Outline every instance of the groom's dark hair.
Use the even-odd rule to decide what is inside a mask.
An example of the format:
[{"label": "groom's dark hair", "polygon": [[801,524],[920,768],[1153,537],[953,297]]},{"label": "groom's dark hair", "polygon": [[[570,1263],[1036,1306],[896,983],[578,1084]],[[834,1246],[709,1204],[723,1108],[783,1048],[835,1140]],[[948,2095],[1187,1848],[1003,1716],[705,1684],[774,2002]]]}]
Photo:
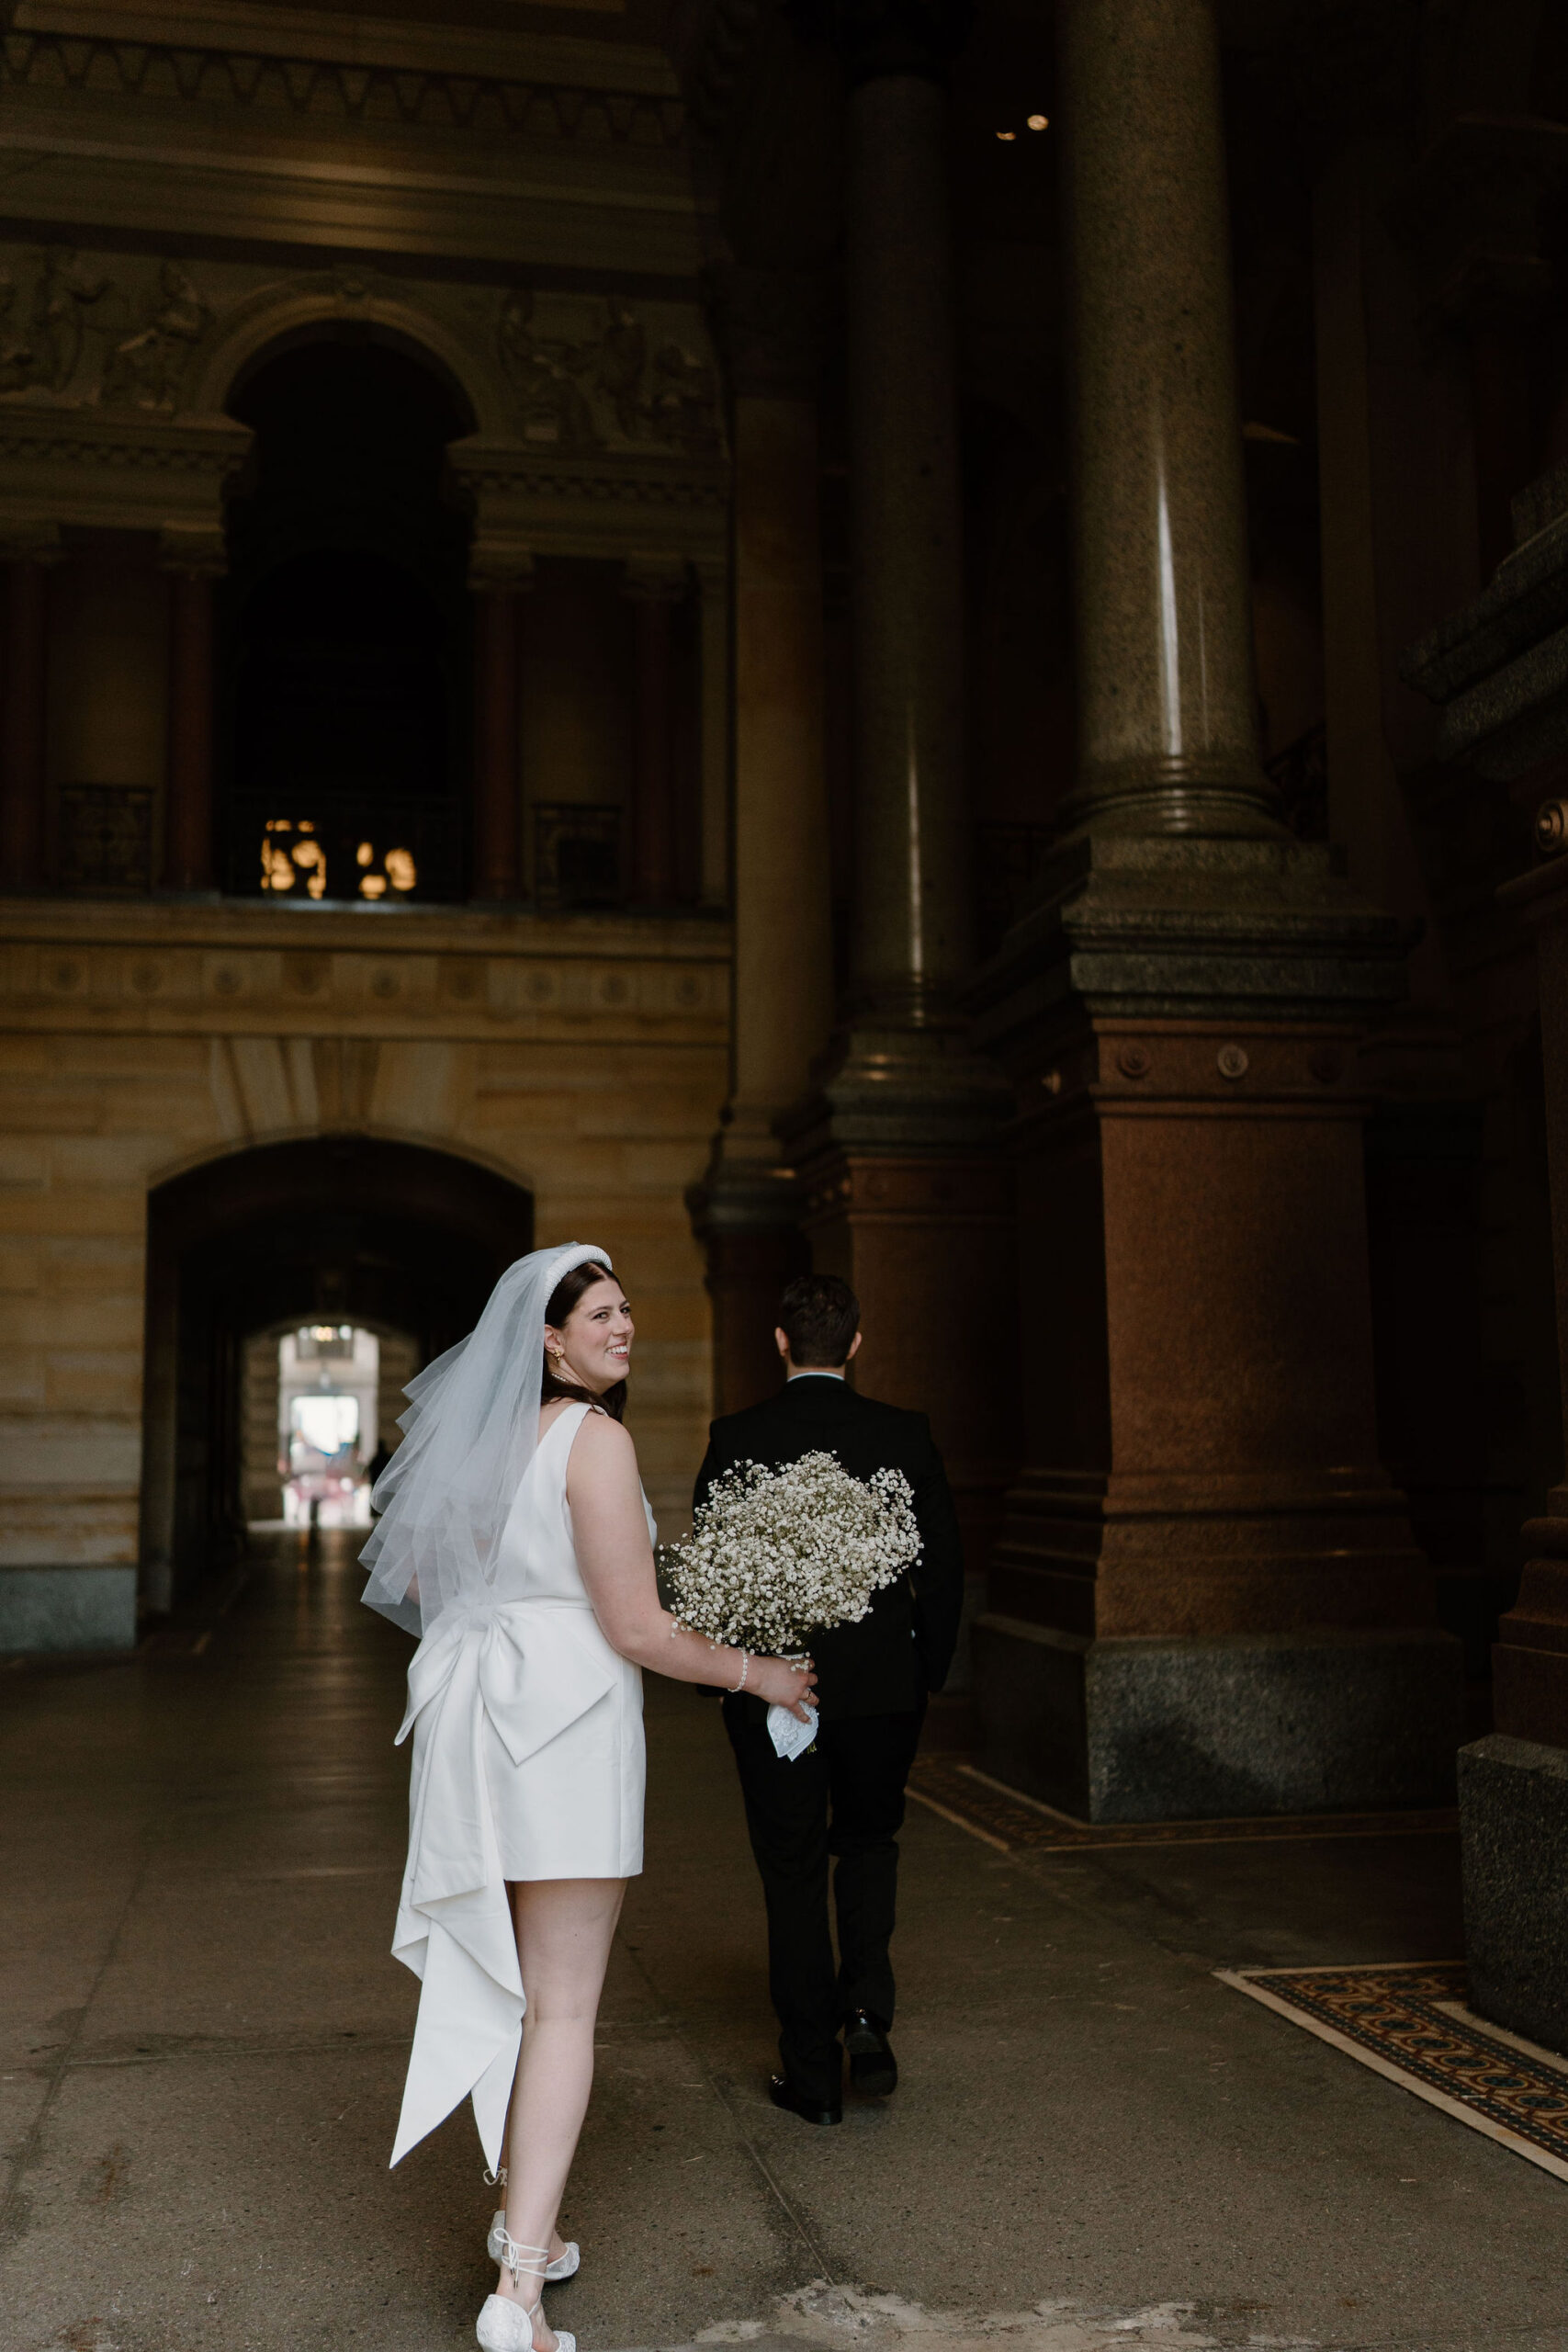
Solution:
[{"label": "groom's dark hair", "polygon": [[840,1367],[846,1362],[860,1325],[860,1305],[851,1286],[840,1278],[824,1273],[796,1277],[785,1287],[779,1303],[777,1321],[788,1340],[791,1361],[799,1367]]}]

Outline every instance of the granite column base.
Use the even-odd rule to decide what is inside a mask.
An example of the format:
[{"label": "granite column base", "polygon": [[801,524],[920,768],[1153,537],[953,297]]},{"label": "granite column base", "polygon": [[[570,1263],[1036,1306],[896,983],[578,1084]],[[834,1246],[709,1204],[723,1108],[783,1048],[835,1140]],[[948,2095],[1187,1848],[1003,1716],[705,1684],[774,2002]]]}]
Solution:
[{"label": "granite column base", "polygon": [[984,1768],[997,1778],[1078,1818],[1102,1823],[1213,1818],[1441,1805],[1453,1802],[1455,1752],[1461,1736],[1461,1645],[1437,1629],[1091,1638],[988,1612],[974,1626],[973,1651]]},{"label": "granite column base", "polygon": [[1568,2052],[1568,1749],[1495,1733],[1460,1750],[1459,1782],[1466,1954],[1470,1977],[1470,2006],[1482,2017],[1551,2049]]}]

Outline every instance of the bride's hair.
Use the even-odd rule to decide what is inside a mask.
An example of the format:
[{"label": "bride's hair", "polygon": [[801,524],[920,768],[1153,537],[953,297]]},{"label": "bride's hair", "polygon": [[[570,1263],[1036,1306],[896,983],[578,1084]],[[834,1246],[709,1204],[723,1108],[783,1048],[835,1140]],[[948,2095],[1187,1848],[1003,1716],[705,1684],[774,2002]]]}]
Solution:
[{"label": "bride's hair", "polygon": [[[589,1260],[574,1267],[565,1274],[547,1303],[545,1319],[547,1327],[560,1329],[587,1290],[604,1279],[615,1280],[613,1269],[604,1261]],[[540,1406],[560,1398],[579,1402],[589,1399],[589,1393],[577,1381],[561,1379],[556,1373],[548,1349],[545,1350]],[[623,1418],[626,1398],[626,1383],[624,1379],[592,1400],[617,1421]]]}]

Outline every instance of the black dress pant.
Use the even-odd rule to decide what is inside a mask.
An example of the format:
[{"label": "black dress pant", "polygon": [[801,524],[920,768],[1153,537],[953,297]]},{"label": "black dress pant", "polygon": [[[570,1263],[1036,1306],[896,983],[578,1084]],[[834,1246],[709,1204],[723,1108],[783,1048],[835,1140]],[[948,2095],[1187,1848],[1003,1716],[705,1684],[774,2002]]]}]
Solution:
[{"label": "black dress pant", "polygon": [[[905,1814],[905,1788],[926,1708],[820,1722],[812,1750],[790,1762],[776,1756],[761,1703],[727,1697],[723,1715],[738,1763],[751,1846],[762,1881],[768,1919],[771,1996],[781,2026],[780,2049],[784,2075],[799,2091],[827,2106],[841,2098],[842,2053],[836,2036],[849,2013],[863,2007],[886,2030],[892,2024],[896,1993],[888,1949],[895,1924],[898,1832]],[[832,1888],[840,1955],[835,1968],[828,1910],[829,1855],[836,1859]]]}]

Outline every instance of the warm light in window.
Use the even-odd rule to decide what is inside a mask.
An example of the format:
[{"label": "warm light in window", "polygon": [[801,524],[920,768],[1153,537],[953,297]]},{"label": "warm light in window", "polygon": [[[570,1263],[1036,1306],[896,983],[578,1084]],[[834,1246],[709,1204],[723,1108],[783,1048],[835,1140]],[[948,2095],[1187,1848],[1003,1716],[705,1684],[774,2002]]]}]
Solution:
[{"label": "warm light in window", "polygon": [[372,864],[374,857],[374,848],[372,843],[367,841],[359,844],[356,851],[356,862],[360,867],[367,867]]},{"label": "warm light in window", "polygon": [[1027,119],[1027,127],[1032,131],[1042,131],[1048,127],[1048,118],[1043,114],[1031,114]]},{"label": "warm light in window", "polygon": [[387,853],[384,862],[388,876],[394,889],[402,892],[412,891],[417,881],[417,869],[415,860],[410,852],[402,848],[394,848]]},{"label": "warm light in window", "polygon": [[1004,142],[1010,142],[1016,140],[1016,132],[1010,130],[1000,130],[996,133],[997,139]]},{"label": "warm light in window", "polygon": [[385,876],[372,873],[365,875],[361,879],[359,887],[360,895],[370,900],[379,899],[386,892],[387,883]]}]

